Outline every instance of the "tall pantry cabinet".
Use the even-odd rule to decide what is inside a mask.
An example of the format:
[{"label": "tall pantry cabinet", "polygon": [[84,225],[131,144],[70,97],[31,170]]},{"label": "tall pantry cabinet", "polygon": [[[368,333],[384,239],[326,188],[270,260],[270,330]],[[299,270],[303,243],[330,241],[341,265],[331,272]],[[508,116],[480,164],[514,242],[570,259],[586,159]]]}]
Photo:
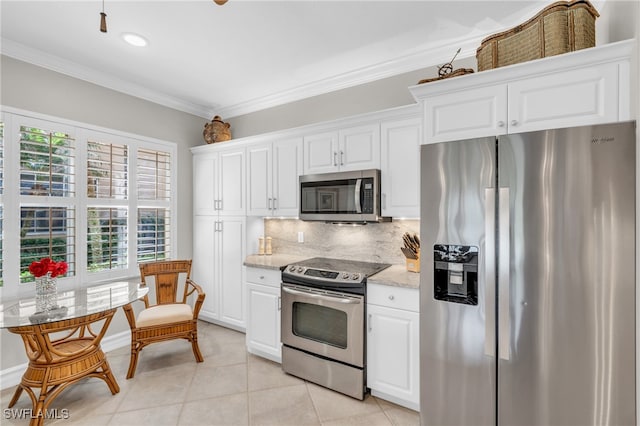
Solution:
[{"label": "tall pantry cabinet", "polygon": [[216,147],[209,145],[192,149],[193,157],[193,195],[194,217],[192,278],[201,285],[206,295],[200,315],[202,319],[244,331],[246,326],[245,297],[243,270],[243,263],[245,258],[246,222],[246,213],[245,148]]}]

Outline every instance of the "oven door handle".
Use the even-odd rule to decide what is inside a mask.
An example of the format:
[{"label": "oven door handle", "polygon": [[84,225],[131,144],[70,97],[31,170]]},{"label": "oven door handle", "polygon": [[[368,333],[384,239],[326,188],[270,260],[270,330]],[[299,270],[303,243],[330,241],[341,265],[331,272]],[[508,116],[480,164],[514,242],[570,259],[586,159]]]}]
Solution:
[{"label": "oven door handle", "polygon": [[282,290],[287,293],[294,295],[302,295],[322,300],[336,303],[349,304],[359,304],[362,302],[358,299],[353,299],[330,296],[313,292],[304,291],[291,289],[292,288],[282,287]]}]

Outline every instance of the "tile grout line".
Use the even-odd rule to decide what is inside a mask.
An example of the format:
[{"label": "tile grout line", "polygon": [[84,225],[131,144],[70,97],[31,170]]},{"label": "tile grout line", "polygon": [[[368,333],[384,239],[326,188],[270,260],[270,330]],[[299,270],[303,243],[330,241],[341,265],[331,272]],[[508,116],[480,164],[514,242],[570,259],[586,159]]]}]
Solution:
[{"label": "tile grout line", "polygon": [[314,409],[315,414],[319,424],[322,425],[323,423],[321,420],[318,409],[309,389],[309,382],[305,380],[305,389]]}]

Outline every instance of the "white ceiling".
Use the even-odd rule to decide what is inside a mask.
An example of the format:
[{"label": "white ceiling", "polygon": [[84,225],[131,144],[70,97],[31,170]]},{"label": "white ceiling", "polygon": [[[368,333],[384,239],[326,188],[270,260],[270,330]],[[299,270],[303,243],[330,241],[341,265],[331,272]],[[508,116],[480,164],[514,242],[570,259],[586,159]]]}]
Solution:
[{"label": "white ceiling", "polygon": [[[459,57],[473,56],[483,37],[522,23],[554,0],[459,1],[449,0],[377,1],[371,0],[349,1],[308,0],[270,1],[229,0],[225,6],[217,6],[212,0],[178,1],[145,0],[141,1],[104,0],[109,32],[99,33],[99,14],[102,9],[102,1],[60,1],[0,0],[2,54],[206,118],[218,114],[227,118],[394,75],[448,62],[459,47],[463,49]],[[128,46],[121,38],[123,32],[135,32],[150,40],[146,49]],[[604,1],[591,1],[598,8]]]}]

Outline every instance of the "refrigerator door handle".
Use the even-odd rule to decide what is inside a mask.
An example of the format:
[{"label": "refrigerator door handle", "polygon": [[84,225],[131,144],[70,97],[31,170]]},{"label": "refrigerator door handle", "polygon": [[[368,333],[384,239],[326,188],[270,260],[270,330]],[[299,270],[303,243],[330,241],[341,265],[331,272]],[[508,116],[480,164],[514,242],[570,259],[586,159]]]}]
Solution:
[{"label": "refrigerator door handle", "polygon": [[498,336],[499,342],[498,349],[500,359],[506,360],[510,360],[510,262],[510,211],[509,188],[499,188],[499,203],[498,232],[499,236],[498,257],[498,272],[499,294],[498,298],[499,302],[498,309]]},{"label": "refrigerator door handle", "polygon": [[495,267],[496,254],[495,245],[495,209],[496,211],[495,196],[496,192],[495,188],[486,188],[485,191],[485,350],[485,356],[496,357],[495,301],[496,274]]}]

